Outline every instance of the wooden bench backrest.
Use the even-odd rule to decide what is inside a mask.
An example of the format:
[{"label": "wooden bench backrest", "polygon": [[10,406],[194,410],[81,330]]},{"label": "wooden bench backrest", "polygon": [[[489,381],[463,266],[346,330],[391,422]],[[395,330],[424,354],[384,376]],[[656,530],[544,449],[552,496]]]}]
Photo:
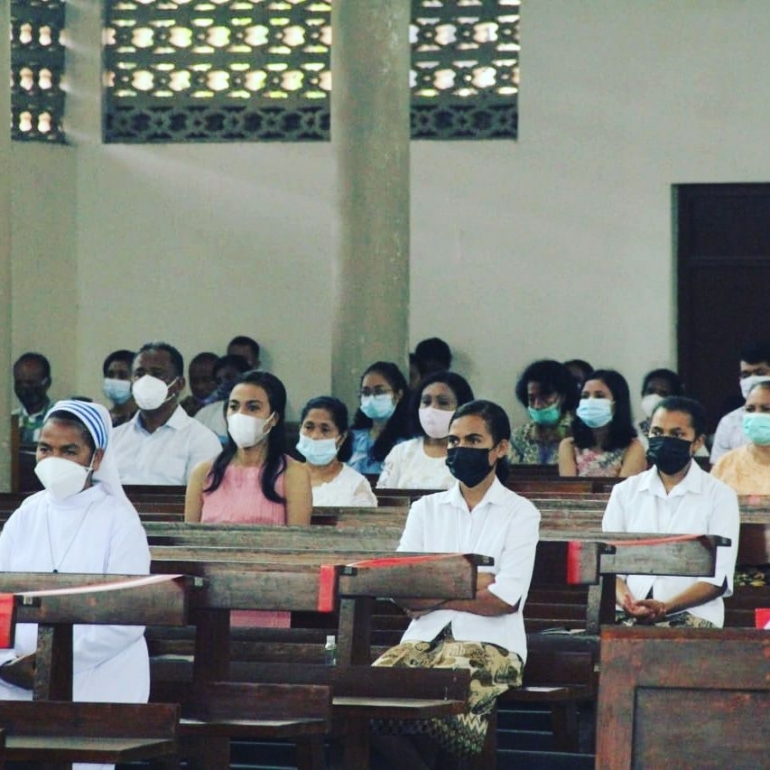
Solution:
[{"label": "wooden bench backrest", "polygon": [[770,749],[770,636],[765,632],[746,629],[668,629],[619,627],[603,629],[601,639],[601,667],[599,693],[596,766],[600,770],[676,767],[745,768],[767,767]]},{"label": "wooden bench backrest", "polygon": [[16,622],[51,624],[86,624],[157,625],[180,626],[187,624],[188,594],[191,587],[191,580],[183,576],[161,582],[147,581],[143,576],[42,573],[0,573],[0,592],[17,594]]},{"label": "wooden bench backrest", "polygon": [[107,738],[135,737],[176,739],[180,714],[179,704],[121,704],[56,701],[13,701],[0,704],[0,725],[8,735],[39,735],[68,737],[92,735]]},{"label": "wooden bench backrest", "polygon": [[210,720],[249,719],[265,719],[276,720],[290,716],[294,719],[313,718],[331,722],[332,687],[319,685],[238,681],[234,682],[202,682],[195,685],[191,707],[188,713],[198,719]]}]

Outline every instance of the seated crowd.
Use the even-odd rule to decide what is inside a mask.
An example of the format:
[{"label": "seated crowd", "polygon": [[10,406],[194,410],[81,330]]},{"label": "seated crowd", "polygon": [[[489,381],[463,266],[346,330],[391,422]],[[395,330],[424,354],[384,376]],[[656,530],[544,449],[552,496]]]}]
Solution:
[{"label": "seated crowd", "polygon": [[[37,442],[36,471],[45,489],[22,505],[48,527],[25,534],[24,549],[14,545],[29,522],[13,515],[0,536],[0,557],[6,569],[22,570],[32,565],[55,571],[88,571],[89,548],[78,545],[100,529],[88,514],[109,494],[128,507],[120,484],[186,485],[185,521],[308,526],[313,506],[376,506],[368,475],[376,478],[376,487],[433,490],[411,506],[398,550],[409,552],[471,552],[494,556],[494,566],[479,570],[474,600],[400,601],[412,621],[401,642],[376,661],[377,666],[441,666],[449,656],[472,671],[471,715],[434,722],[407,740],[403,724],[378,724],[377,750],[409,767],[433,766],[437,745],[459,756],[480,752],[494,699],[507,688],[520,684],[527,653],[522,613],[532,575],[540,515],[535,505],[505,487],[510,464],[555,464],[561,476],[629,477],[613,487],[602,525],[606,532],[715,534],[730,538],[732,546],[720,548],[714,578],[627,576],[616,583],[619,622],[720,627],[724,618],[723,597],[731,594],[739,531],[737,494],[770,494],[770,344],[747,346],[741,353],[740,376],[746,403],[721,421],[712,447],[713,473],[706,473],[694,459],[706,446],[704,408],[684,394],[683,382],[671,370],[652,370],[641,387],[643,420],[634,424],[628,381],[613,369],[594,369],[584,361],[538,360],[525,368],[516,385],[516,397],[528,411],[529,422],[514,429],[501,406],[476,397],[468,381],[450,370],[452,353],[442,340],[427,340],[416,347],[409,384],[397,364],[378,360],[361,375],[358,407],[351,421],[344,403],[328,394],[311,398],[301,411],[296,446],[287,443],[286,387],[274,374],[260,370],[260,345],[246,337],[235,337],[223,356],[203,352],[193,358],[188,371],[191,395],[181,399],[186,386],[183,356],[167,342],[148,342],[135,351],[117,350],[104,360],[104,388],[111,410],[76,399],[51,406],[51,368],[42,354],[25,352],[14,365],[14,390],[20,402],[19,427],[22,442]],[[30,645],[20,645],[0,670],[0,697],[27,697]],[[286,626],[288,615],[233,613],[232,624]],[[59,511],[65,537],[54,548],[48,511]],[[131,548],[138,572],[146,568],[146,542],[141,538]],[[133,650],[134,640],[126,638],[109,651],[110,661]]]},{"label": "seated crowd", "polygon": [[[446,464],[448,424],[455,409],[474,398],[471,385],[451,370],[452,352],[443,340],[433,338],[421,341],[410,356],[409,384],[397,363],[378,361],[365,368],[359,384],[359,404],[349,423],[346,407],[329,395],[324,406],[304,408],[301,423],[311,409],[323,408],[324,414],[311,415],[308,430],[300,430],[299,443],[286,451],[306,463],[315,499],[339,505],[367,499],[359,478],[344,470],[377,477],[378,488],[447,489],[453,481]],[[173,346],[158,341],[145,344],[136,352],[123,349],[110,353],[103,362],[103,393],[108,400],[115,433],[115,452],[123,483],[186,485],[194,468],[230,444],[228,395],[235,384],[260,366],[260,345],[248,336],[237,336],[228,343],[224,356],[202,351],[191,360],[186,382],[182,356]],[[593,368],[587,361],[542,359],[529,364],[519,377],[514,390],[530,419],[512,430],[508,460],[515,465],[555,465],[561,476],[628,477],[646,470],[651,415],[665,397],[686,395],[682,379],[670,369],[654,369],[646,374],[641,385],[640,418],[634,423],[629,385],[619,371]],[[709,454],[715,473],[742,494],[766,494],[769,439],[764,434],[768,398],[762,384],[770,381],[770,343],[753,343],[740,351],[740,384],[745,403],[720,419]],[[50,405],[51,365],[42,353],[24,353],[13,366],[20,442],[35,443]],[[705,458],[709,453],[705,441],[696,454]],[[188,383],[191,394],[181,398]]]}]

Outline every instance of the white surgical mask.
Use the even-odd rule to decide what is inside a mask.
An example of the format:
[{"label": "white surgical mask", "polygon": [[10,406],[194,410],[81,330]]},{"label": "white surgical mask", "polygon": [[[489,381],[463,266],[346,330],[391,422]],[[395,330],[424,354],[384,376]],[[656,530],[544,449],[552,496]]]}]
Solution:
[{"label": "white surgical mask", "polygon": [[427,436],[431,438],[438,439],[446,438],[449,433],[449,426],[455,410],[443,410],[432,407],[421,407],[418,411],[418,415],[420,423]]},{"label": "white surgical mask", "polygon": [[338,449],[336,439],[314,439],[304,434],[301,434],[297,443],[296,448],[306,459],[309,464],[316,466],[324,466],[329,464],[335,459]]},{"label": "white surgical mask", "polygon": [[265,431],[265,426],[270,418],[256,417],[240,413],[237,413],[227,416],[228,431],[236,445],[240,448],[247,448],[252,447],[263,441],[267,437],[269,430]]},{"label": "white surgical mask", "polygon": [[740,384],[741,390],[744,400],[748,397],[750,391],[756,384],[770,380],[770,376],[757,375],[753,375],[740,380]]},{"label": "white surgical mask", "polygon": [[85,485],[92,468],[93,459],[87,468],[71,460],[57,457],[48,457],[37,463],[34,470],[44,487],[55,499],[62,501],[82,491]]},{"label": "white surgical mask", "polygon": [[652,393],[644,396],[641,400],[641,409],[646,418],[650,418],[655,408],[663,399],[658,393]]},{"label": "white surgical mask", "polygon": [[177,378],[167,385],[163,380],[149,375],[145,375],[133,383],[132,388],[133,397],[140,409],[151,411],[157,409],[173,397],[169,394],[169,390]]},{"label": "white surgical mask", "polygon": [[129,380],[110,378],[105,378],[103,382],[103,392],[106,397],[116,404],[121,405],[127,402],[131,397],[132,386]]}]

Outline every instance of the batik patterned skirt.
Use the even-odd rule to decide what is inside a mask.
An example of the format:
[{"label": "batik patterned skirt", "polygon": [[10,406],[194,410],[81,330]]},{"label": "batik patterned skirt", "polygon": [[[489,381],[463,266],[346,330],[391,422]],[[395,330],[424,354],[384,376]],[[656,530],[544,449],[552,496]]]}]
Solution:
[{"label": "batik patterned skirt", "polygon": [[467,713],[439,719],[423,720],[373,720],[373,730],[378,733],[419,734],[427,735],[435,740],[442,749],[460,757],[470,756],[482,750],[489,720],[496,698],[510,687],[522,686],[523,663],[519,656],[491,643],[455,641],[451,633],[451,625],[447,625],[435,639],[429,642],[406,641],[388,650],[374,662],[374,666],[428,668],[466,669],[471,672],[470,692]]}]

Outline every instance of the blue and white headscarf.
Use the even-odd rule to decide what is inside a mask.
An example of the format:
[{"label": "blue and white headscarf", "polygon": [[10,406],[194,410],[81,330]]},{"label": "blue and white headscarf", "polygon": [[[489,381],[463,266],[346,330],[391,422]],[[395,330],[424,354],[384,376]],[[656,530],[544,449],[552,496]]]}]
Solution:
[{"label": "blue and white headscarf", "polygon": [[120,482],[118,471],[110,445],[112,434],[112,421],[108,410],[101,404],[76,400],[62,400],[55,403],[46,415],[45,420],[54,412],[64,412],[68,413],[83,423],[89,432],[97,449],[101,449],[104,453],[98,470],[94,472],[93,479],[101,483],[107,493],[128,502],[126,495]]}]

